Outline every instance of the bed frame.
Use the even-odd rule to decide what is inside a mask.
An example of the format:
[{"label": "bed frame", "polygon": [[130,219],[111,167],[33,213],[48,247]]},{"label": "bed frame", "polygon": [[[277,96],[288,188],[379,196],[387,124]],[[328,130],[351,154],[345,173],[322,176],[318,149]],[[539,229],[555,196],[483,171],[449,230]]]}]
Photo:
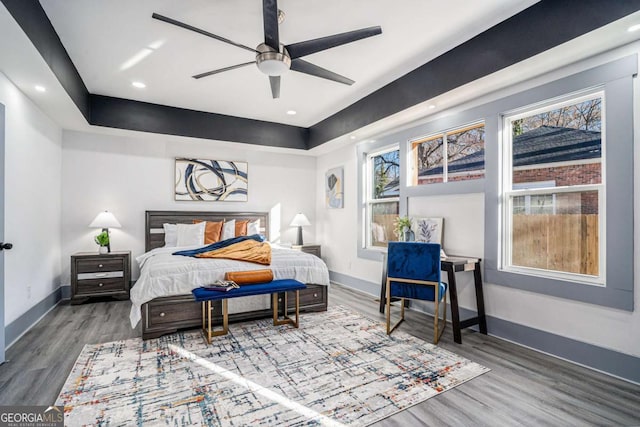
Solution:
[{"label": "bed frame", "polygon": [[[200,327],[202,322],[201,304],[194,301],[192,294],[157,298],[146,303],[141,306],[142,323],[142,339],[148,339],[153,338],[182,329]],[[268,212],[223,212],[201,211],[146,211],[145,226],[145,251],[164,246],[164,223],[179,223],[190,224],[196,219],[207,221],[235,220],[260,220],[260,232],[269,238],[270,223]],[[300,312],[327,311],[327,286],[312,284],[307,284],[307,289],[300,291]],[[273,306],[266,309],[229,314],[229,322],[271,317],[273,312]],[[222,322],[222,303],[218,301],[213,304],[214,322]],[[292,307],[293,298],[287,298]],[[284,305],[282,298],[278,298],[279,303]]]}]

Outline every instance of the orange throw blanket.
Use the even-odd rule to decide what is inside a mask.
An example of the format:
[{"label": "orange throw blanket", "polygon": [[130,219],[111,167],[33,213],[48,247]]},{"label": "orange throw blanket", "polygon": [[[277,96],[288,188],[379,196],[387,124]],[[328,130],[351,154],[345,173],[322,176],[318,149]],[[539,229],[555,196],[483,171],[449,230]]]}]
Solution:
[{"label": "orange throw blanket", "polygon": [[273,274],[272,270],[268,269],[262,270],[241,271],[231,272],[227,272],[225,278],[227,280],[231,280],[239,285],[248,284],[265,283],[273,281]]},{"label": "orange throw blanket", "polygon": [[269,244],[265,242],[258,242],[254,240],[245,240],[216,250],[215,250],[194,255],[199,258],[223,258],[251,262],[265,265],[271,265],[271,248]]}]

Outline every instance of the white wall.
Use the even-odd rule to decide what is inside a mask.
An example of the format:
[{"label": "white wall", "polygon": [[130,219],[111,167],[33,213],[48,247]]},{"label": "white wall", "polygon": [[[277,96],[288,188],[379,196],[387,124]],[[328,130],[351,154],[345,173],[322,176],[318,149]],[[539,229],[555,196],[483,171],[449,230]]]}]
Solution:
[{"label": "white wall", "polygon": [[[507,321],[556,334],[623,353],[640,357],[640,298],[640,263],[635,264],[635,312],[630,312],[533,293],[512,288],[485,283],[484,291],[487,314]],[[318,157],[317,186],[321,190],[325,171],[332,167],[345,165],[345,208],[340,210],[325,209],[322,194],[317,201],[317,222],[323,225],[318,231],[323,244],[323,254],[328,253],[326,261],[330,270],[370,282],[379,286],[382,267],[380,262],[358,258],[355,243],[357,236],[358,212],[356,199],[358,171],[355,146],[350,146]],[[480,193],[450,196],[415,197],[408,200],[409,215],[413,217],[420,216],[442,216],[445,224],[443,247],[448,253],[483,257],[484,247],[484,195]],[[458,111],[542,84],[631,53],[640,52],[638,43],[568,67],[472,101],[468,104],[456,107]],[[635,94],[635,186],[634,190],[635,204],[634,245],[636,254],[640,254],[640,133],[640,91],[636,81]],[[475,310],[475,297],[472,273],[458,275],[459,302],[461,307]]]},{"label": "white wall", "polygon": [[[359,234],[357,213],[357,182],[358,178],[357,165],[357,158],[355,144],[350,143],[345,147],[317,158],[317,181],[316,190],[319,195],[316,206],[316,214],[318,226],[317,231],[319,241],[322,245],[322,256],[331,271],[349,275],[356,278],[375,283],[380,283],[382,271],[382,266],[380,262],[357,258],[358,234]],[[344,167],[344,209],[330,209],[326,207],[324,189],[324,181],[326,171],[335,167]]]},{"label": "white wall", "polygon": [[5,296],[5,325],[9,324],[57,289],[60,283],[60,271],[61,181],[62,133],[61,128],[45,115],[0,72],[0,102],[5,105],[6,132],[5,137],[5,241],[13,243],[13,249],[4,252],[5,262],[4,280]]},{"label": "white wall", "polygon": [[[63,284],[69,284],[69,255],[79,251],[98,251],[92,237],[98,232],[87,227],[99,211],[106,210],[112,211],[123,227],[110,230],[112,250],[131,250],[134,258],[144,252],[144,223],[146,210],[270,211],[272,225],[271,241],[295,242],[296,229],[288,226],[297,212],[305,212],[313,226],[303,228],[305,242],[313,243],[315,232],[315,158],[309,156],[262,151],[251,146],[214,141],[137,134],[130,136],[109,135],[71,131],[63,131],[62,250]],[[175,157],[188,157],[242,161],[248,162],[249,180],[249,202],[175,202],[173,193],[174,179],[174,161]],[[139,271],[135,260],[132,264],[133,278],[138,278]]]}]

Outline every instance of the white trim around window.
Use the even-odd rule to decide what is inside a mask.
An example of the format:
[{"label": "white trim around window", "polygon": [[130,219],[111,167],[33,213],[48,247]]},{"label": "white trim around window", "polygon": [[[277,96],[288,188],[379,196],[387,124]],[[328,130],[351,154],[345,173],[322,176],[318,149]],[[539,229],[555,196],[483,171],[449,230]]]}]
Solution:
[{"label": "white trim around window", "polygon": [[[533,106],[520,108],[514,112],[506,113],[502,116],[501,173],[502,178],[500,199],[501,211],[501,224],[500,255],[498,261],[498,269],[504,272],[556,279],[581,284],[606,287],[606,173],[605,169],[606,137],[605,94],[601,87],[567,95],[538,103]],[[593,99],[600,99],[600,148],[600,184],[588,184],[556,186],[554,180],[534,182],[530,185],[514,184],[513,147],[513,123],[517,120],[579,104]],[[514,261],[513,246],[514,238],[514,198],[523,196],[526,200],[534,196],[551,196],[553,201],[553,215],[556,215],[556,199],[558,195],[574,193],[582,194],[596,192],[598,203],[598,215],[597,274],[590,274],[579,272],[563,271],[561,267],[550,269],[519,265]],[[558,166],[566,166],[566,162],[558,162]],[[575,245],[577,242],[564,242],[568,245]],[[525,209],[525,216],[533,213]],[[530,169],[538,169],[534,164]],[[582,160],[575,163],[584,163]]]}]

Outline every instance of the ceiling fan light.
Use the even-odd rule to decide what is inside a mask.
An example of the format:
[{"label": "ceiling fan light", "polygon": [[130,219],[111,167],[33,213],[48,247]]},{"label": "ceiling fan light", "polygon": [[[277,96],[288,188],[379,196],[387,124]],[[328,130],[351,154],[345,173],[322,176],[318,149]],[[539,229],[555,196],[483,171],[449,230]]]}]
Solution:
[{"label": "ceiling fan light", "polygon": [[263,43],[255,49],[259,52],[256,56],[256,64],[260,71],[265,74],[271,76],[280,76],[290,69],[291,64],[291,60],[283,46],[280,45],[282,51],[278,51]]},{"label": "ceiling fan light", "polygon": [[258,63],[258,67],[261,72],[270,76],[279,76],[285,73],[289,68],[285,63],[279,60],[272,59],[268,59]]},{"label": "ceiling fan light", "polygon": [[261,72],[270,76],[280,76],[290,69],[290,59],[281,53],[273,52],[267,52],[257,55],[257,65]]}]

